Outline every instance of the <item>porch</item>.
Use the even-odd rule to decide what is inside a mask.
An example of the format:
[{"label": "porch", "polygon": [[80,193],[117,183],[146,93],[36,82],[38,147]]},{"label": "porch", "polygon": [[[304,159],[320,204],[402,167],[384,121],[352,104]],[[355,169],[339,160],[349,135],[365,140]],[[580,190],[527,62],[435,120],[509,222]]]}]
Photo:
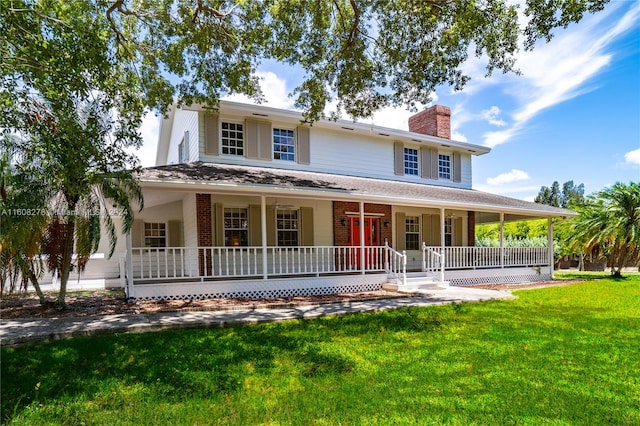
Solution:
[{"label": "porch", "polygon": [[[408,268],[407,250],[400,252],[387,245],[363,247],[352,246],[246,247],[168,247],[160,248],[136,247],[131,249],[131,255],[120,260],[122,283],[131,299],[192,299],[234,297],[264,298],[303,295],[374,291],[389,285],[396,291],[437,286],[546,280],[552,278],[547,248],[441,247],[429,247],[423,242],[419,268]],[[412,280],[420,285],[410,285]]]}]

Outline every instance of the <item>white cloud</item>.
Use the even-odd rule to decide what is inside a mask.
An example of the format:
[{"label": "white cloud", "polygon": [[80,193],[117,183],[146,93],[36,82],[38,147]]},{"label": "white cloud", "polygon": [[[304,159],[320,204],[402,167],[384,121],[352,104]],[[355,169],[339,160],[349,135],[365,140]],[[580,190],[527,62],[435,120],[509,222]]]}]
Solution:
[{"label": "white cloud", "polygon": [[609,50],[613,41],[622,34],[638,26],[640,19],[640,2],[634,4],[613,26],[605,22],[623,3],[612,2],[605,10],[594,15],[588,15],[579,23],[559,32],[549,44],[538,44],[533,51],[523,51],[517,55],[516,67],[522,71],[522,75],[488,79],[479,78],[477,66],[472,64],[469,69],[476,73],[473,77],[476,81],[473,91],[501,80],[505,87],[505,92],[516,101],[511,125],[500,131],[487,132],[484,136],[484,145],[491,147],[504,143],[524,129],[526,123],[542,111],[553,106],[595,89],[587,85],[592,78],[602,71],[611,63],[612,54]]},{"label": "white cloud", "polygon": [[507,184],[519,181],[529,180],[530,178],[529,174],[524,171],[516,169],[512,169],[511,171],[504,173],[498,175],[497,177],[487,178],[487,184],[494,186]]},{"label": "white cloud", "polygon": [[492,125],[499,127],[505,126],[506,122],[502,119],[500,117],[501,112],[500,108],[494,105],[488,109],[481,112],[482,118]]},{"label": "white cloud", "polygon": [[[293,109],[294,104],[294,100],[288,96],[289,92],[286,86],[286,80],[280,78],[274,73],[270,71],[260,71],[255,74],[260,80],[260,86],[264,96],[265,100],[264,104],[276,108],[289,109]],[[222,98],[226,100],[245,103],[256,104],[254,100],[243,94],[231,94]]]},{"label": "white cloud", "polygon": [[626,153],[624,157],[626,163],[633,165],[640,165],[640,147],[639,149],[633,150]]}]

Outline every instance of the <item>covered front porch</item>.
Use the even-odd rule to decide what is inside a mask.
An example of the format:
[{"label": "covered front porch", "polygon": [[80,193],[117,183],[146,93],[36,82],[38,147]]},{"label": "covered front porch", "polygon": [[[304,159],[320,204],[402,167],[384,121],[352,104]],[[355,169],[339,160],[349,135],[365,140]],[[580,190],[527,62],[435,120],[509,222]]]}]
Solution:
[{"label": "covered front porch", "polygon": [[[373,192],[368,190],[371,179],[349,177],[349,189],[329,183],[324,173],[321,185],[311,180],[312,173],[299,172],[305,179],[299,183],[294,176],[268,184],[250,184],[238,178],[238,170],[233,170],[233,186],[221,179],[210,181],[143,179],[145,206],[126,238],[126,246],[119,262],[121,284],[132,299],[193,299],[225,297],[273,297],[370,291],[386,288],[405,290],[434,286],[545,280],[552,278],[553,252],[551,218],[567,212],[516,200],[516,205],[508,205],[514,200],[474,191],[449,188],[429,188],[427,193],[399,194],[394,185],[417,192],[428,186],[385,181],[386,187]],[[549,226],[548,247],[475,247],[475,226],[482,223],[520,220],[547,217]],[[251,170],[253,180],[259,171]],[[268,170],[271,180],[275,172]]]}]

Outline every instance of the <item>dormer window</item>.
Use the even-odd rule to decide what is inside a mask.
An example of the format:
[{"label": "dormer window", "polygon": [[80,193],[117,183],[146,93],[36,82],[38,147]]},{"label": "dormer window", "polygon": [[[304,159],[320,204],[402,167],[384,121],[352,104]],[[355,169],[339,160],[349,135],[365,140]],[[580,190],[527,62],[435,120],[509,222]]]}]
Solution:
[{"label": "dormer window", "polygon": [[441,179],[451,180],[451,156],[447,154],[438,154],[438,178]]},{"label": "dormer window", "polygon": [[240,156],[244,156],[244,125],[239,123],[227,122],[221,122],[221,138],[222,154],[227,155]]}]

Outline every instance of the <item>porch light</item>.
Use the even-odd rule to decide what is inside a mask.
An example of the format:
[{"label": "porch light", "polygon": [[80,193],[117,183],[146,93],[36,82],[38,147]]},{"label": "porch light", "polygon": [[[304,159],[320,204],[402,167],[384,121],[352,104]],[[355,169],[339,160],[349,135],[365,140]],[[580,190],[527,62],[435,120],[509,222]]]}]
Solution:
[{"label": "porch light", "polygon": [[388,227],[389,223],[388,219],[387,221],[386,219],[383,223],[385,228]]},{"label": "porch light", "polygon": [[345,218],[342,218],[340,222],[342,226],[346,226],[347,224],[347,222]]}]

